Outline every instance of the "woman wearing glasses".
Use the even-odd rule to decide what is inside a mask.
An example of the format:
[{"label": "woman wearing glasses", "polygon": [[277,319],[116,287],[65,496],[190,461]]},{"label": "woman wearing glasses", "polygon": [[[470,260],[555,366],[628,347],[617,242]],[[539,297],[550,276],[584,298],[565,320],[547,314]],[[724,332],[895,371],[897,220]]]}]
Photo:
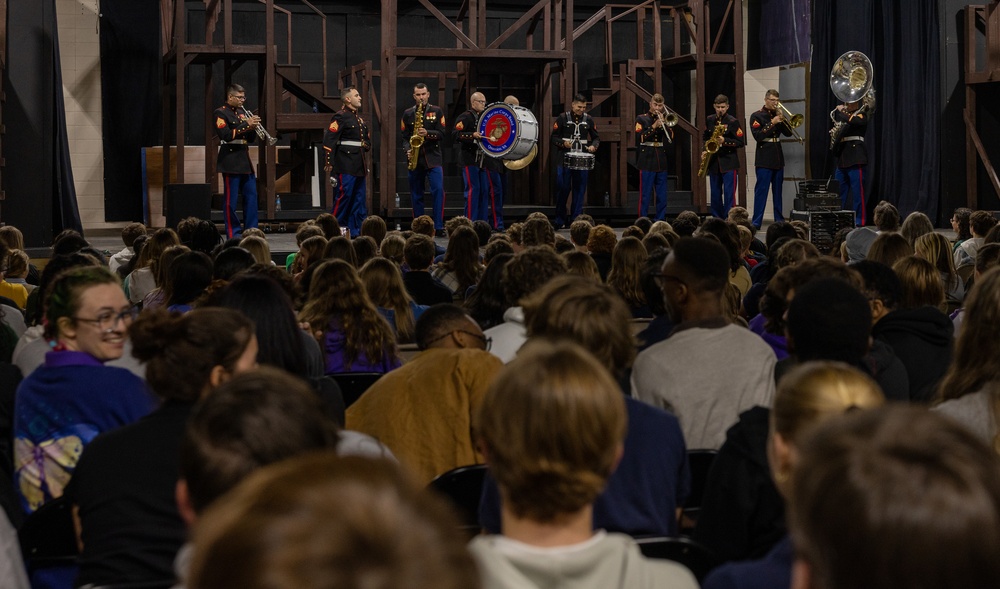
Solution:
[{"label": "woman wearing glasses", "polygon": [[115,275],[100,267],[82,267],[67,271],[52,282],[45,305],[45,337],[53,348],[46,354],[44,363],[19,385],[16,395],[14,421],[15,481],[25,513],[33,512],[46,502],[61,496],[83,449],[97,434],[135,421],[155,408],[155,401],[140,378],[125,369],[104,366],[105,362],[121,357],[134,312]]}]

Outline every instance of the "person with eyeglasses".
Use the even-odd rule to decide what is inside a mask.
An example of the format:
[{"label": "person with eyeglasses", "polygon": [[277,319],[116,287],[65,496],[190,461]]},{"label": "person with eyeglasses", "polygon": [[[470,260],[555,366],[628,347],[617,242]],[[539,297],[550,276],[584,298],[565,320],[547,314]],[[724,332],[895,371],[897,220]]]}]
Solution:
[{"label": "person with eyeglasses", "polygon": [[45,337],[52,347],[41,366],[22,381],[17,390],[14,414],[14,480],[24,511],[31,514],[45,503],[62,495],[84,448],[98,434],[133,422],[151,412],[157,404],[142,379],[125,369],[105,366],[105,362],[121,357],[136,311],[125,296],[117,277],[105,268],[89,266],[69,270],[53,282],[45,302]]},{"label": "person with eyeglasses", "polygon": [[463,308],[453,304],[440,304],[427,309],[417,321],[415,337],[420,353],[403,365],[377,380],[361,398],[346,410],[346,428],[375,437],[391,450],[401,463],[409,467],[422,483],[428,483],[435,477],[456,467],[483,463],[483,458],[476,448],[472,433],[472,418],[503,363],[489,352],[492,342]]}]

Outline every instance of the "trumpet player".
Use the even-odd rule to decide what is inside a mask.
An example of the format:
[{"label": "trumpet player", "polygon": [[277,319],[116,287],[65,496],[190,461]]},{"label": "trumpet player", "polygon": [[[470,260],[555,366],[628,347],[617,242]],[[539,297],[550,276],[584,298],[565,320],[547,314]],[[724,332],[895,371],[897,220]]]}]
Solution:
[{"label": "trumpet player", "polygon": [[740,121],[728,113],[729,101],[726,95],[720,94],[715,97],[713,104],[715,114],[707,117],[703,140],[709,140],[716,125],[720,123],[726,127],[722,135],[723,139],[713,159],[709,162],[708,175],[711,192],[711,212],[715,217],[726,219],[730,210],[735,204],[735,196],[737,184],[737,172],[739,165],[737,150],[745,146],[746,139]]},{"label": "trumpet player", "polygon": [[663,94],[656,93],[651,97],[649,111],[636,118],[635,129],[638,152],[637,165],[640,171],[640,183],[638,217],[647,216],[650,199],[655,193],[656,205],[655,220],[665,220],[668,185],[668,155],[667,144],[673,140],[673,128],[666,123],[665,118],[667,114]]},{"label": "trumpet player", "polygon": [[408,176],[413,218],[425,215],[424,196],[425,179],[429,184],[430,192],[433,199],[432,217],[437,231],[444,232],[443,209],[444,202],[442,157],[440,143],[444,136],[446,124],[444,111],[439,107],[429,103],[430,92],[425,83],[417,83],[413,90],[414,105],[404,111],[400,123],[401,135],[408,163],[413,156],[411,145],[415,136],[422,138],[416,155],[416,166],[408,171]]},{"label": "trumpet player", "polygon": [[833,147],[833,154],[837,162],[835,177],[840,186],[840,194],[843,210],[854,210],[857,226],[863,226],[866,222],[866,207],[863,182],[863,173],[867,163],[867,155],[864,139],[869,117],[861,110],[861,100],[838,105],[830,115],[835,124],[842,123],[846,125],[841,131],[839,140]]},{"label": "trumpet player", "polygon": [[334,114],[328,127],[325,131],[323,141],[326,158],[325,171],[332,173],[336,180],[334,205],[332,213],[337,219],[341,227],[348,227],[352,239],[359,235],[362,222],[367,216],[366,179],[367,169],[365,155],[372,147],[368,128],[364,120],[360,115],[361,97],[356,87],[350,86],[341,90],[342,109]]},{"label": "trumpet player", "polygon": [[[257,139],[256,128],[262,123],[259,117],[250,113],[242,107],[246,99],[245,89],[237,84],[231,84],[226,91],[226,104],[214,111],[216,132],[220,140],[220,146],[217,158],[217,168],[223,177],[224,205],[224,214],[227,238],[238,237],[245,228],[256,228],[258,224],[258,199],[254,167],[249,155],[248,145]],[[236,210],[241,201],[245,220],[242,226]]]},{"label": "trumpet player", "polygon": [[756,182],[754,193],[754,211],[752,223],[758,230],[762,225],[769,187],[772,193],[773,217],[775,222],[784,221],[782,210],[782,190],[784,161],[780,136],[792,136],[792,131],[779,109],[779,92],[769,88],[766,92],[763,108],[751,114],[750,123],[752,133],[757,143],[755,152]]}]

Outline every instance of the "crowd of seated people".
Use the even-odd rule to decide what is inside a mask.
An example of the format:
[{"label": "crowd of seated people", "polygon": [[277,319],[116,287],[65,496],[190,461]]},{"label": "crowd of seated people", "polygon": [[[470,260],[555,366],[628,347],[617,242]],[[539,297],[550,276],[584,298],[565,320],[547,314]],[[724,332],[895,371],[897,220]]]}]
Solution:
[{"label": "crowd of seated people", "polygon": [[[345,237],[330,214],[302,224],[295,233],[296,252],[276,266],[263,233],[225,242],[211,223],[187,218],[175,229],[122,228],[122,249],[107,258],[75,231],[59,235],[41,272],[32,262],[15,227],[0,227],[0,541],[9,542],[40,507],[59,499],[71,507],[79,549],[76,565],[45,576],[14,550],[0,550],[0,573],[16,587],[143,584],[147,586],[256,587],[271,573],[281,586],[374,587],[440,585],[500,589],[621,585],[649,587],[848,587],[891,570],[902,579],[934,578],[936,587],[996,577],[988,547],[1000,548],[1000,363],[995,353],[1000,321],[1000,231],[988,211],[956,210],[954,243],[918,211],[905,217],[884,201],[875,209],[875,226],[840,232],[829,249],[815,247],[802,223],[775,222],[759,240],[740,206],[722,220],[685,212],[671,222],[640,219],[622,232],[581,214],[561,236],[540,212],[497,233],[457,216],[440,239],[429,216],[392,232],[378,216],[366,219],[358,238]],[[441,475],[468,465],[487,465],[477,515],[483,533],[468,544],[452,513],[422,489]],[[711,574],[644,557],[635,539],[683,535],[695,539],[719,566]],[[924,518],[881,516],[864,507],[893,501],[918,509],[957,501],[974,493],[959,512]],[[858,523],[858,545],[879,553],[878,536],[896,538],[895,561],[881,554],[858,555],[837,531],[849,513]],[[940,532],[970,549],[959,561],[928,553],[912,536]],[[355,401],[340,389],[354,373],[369,373],[373,382]],[[714,452],[714,463],[695,481],[688,452]],[[905,492],[901,471],[928,481],[925,495]],[[888,468],[865,478],[843,476],[844,469],[881,464]],[[366,542],[370,563],[360,563],[355,542]],[[683,515],[698,486],[699,513]],[[939,449],[955,450],[955,465]]]}]

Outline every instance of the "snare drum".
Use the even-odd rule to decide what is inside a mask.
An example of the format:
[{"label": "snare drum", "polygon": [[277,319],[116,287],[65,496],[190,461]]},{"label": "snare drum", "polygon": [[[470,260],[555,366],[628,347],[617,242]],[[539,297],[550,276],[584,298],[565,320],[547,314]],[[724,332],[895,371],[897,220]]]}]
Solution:
[{"label": "snare drum", "polygon": [[590,170],[594,169],[595,163],[595,156],[591,153],[579,151],[571,151],[564,154],[563,161],[563,167],[573,170]]},{"label": "snare drum", "polygon": [[485,109],[479,119],[478,132],[484,137],[478,142],[481,149],[487,156],[509,160],[518,160],[528,155],[536,144],[538,139],[538,125],[534,114],[528,108],[502,103],[494,103]]}]

